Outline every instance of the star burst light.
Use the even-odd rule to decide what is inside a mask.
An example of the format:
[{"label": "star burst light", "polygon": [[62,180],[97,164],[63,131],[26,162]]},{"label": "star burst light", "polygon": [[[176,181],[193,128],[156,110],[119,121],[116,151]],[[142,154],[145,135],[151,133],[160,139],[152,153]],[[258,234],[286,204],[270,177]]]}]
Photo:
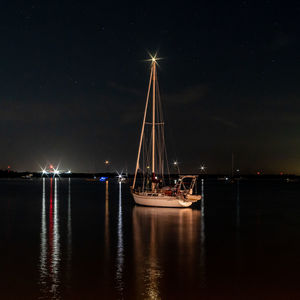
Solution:
[{"label": "star burst light", "polygon": [[145,61],[152,61],[150,62],[154,63],[158,65],[157,61],[160,60],[162,60],[162,58],[157,57],[157,51],[153,56],[152,54],[148,52],[148,53],[150,57],[150,59],[146,59]]},{"label": "star burst light", "polygon": [[60,173],[60,170],[59,172],[58,168],[54,169],[53,172],[54,176],[57,175],[61,174]]},{"label": "star burst light", "polygon": [[203,171],[205,170],[205,166],[200,166],[200,170]]}]

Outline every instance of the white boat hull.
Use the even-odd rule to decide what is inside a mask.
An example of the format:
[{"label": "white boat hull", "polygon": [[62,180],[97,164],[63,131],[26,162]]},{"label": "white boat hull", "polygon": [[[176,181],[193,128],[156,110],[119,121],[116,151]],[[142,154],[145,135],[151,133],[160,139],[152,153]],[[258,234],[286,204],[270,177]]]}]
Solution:
[{"label": "white boat hull", "polygon": [[157,196],[141,194],[132,193],[134,200],[137,204],[145,206],[166,207],[170,207],[183,208],[191,206],[193,202],[185,201],[179,199],[175,197],[163,195],[159,195]]}]

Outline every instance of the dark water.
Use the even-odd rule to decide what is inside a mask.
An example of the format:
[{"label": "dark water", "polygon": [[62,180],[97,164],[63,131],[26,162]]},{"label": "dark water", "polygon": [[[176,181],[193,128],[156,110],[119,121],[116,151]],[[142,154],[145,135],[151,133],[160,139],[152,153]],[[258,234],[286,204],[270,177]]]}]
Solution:
[{"label": "dark water", "polygon": [[205,201],[191,209],[150,208],[134,206],[127,184],[91,182],[81,180],[57,179],[31,180],[0,180],[0,239],[0,258],[1,299],[176,299],[296,299],[300,297],[299,279],[300,275],[300,184],[273,182],[243,182],[232,184],[217,182],[198,183]]}]

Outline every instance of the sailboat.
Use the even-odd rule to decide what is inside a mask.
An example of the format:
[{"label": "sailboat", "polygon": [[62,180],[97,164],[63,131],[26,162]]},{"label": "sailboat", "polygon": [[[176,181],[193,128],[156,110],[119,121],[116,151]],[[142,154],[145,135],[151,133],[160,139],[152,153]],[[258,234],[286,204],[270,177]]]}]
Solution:
[{"label": "sailboat", "polygon": [[[164,124],[159,93],[159,89],[157,77],[157,58],[155,56],[150,58],[151,66],[150,77],[142,126],[139,145],[135,173],[131,190],[134,200],[137,204],[146,206],[169,207],[176,207],[180,208],[188,207],[201,199],[201,195],[195,195],[197,176],[193,175],[188,175],[180,176],[175,185],[166,185],[165,169],[168,169],[168,165],[166,151],[164,133]],[[150,95],[152,90],[152,102]]]}]

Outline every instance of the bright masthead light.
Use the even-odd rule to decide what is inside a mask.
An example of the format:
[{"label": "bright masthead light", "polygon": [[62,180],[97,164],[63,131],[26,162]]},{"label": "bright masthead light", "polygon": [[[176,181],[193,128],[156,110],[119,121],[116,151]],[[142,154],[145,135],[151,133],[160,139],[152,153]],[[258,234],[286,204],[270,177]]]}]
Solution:
[{"label": "bright masthead light", "polygon": [[146,61],[151,61],[153,63],[157,63],[158,60],[160,60],[162,59],[157,57],[157,53],[154,54],[156,55],[153,55],[149,53],[150,59],[146,59]]}]

